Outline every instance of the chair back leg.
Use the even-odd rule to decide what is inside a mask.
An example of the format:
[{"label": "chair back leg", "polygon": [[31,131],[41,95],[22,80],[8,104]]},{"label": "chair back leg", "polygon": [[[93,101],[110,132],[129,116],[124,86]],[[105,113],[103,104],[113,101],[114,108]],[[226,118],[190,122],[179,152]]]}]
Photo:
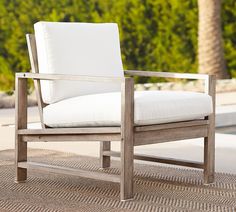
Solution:
[{"label": "chair back leg", "polygon": [[210,75],[212,76],[209,76],[208,80],[205,85],[205,93],[211,96],[212,98],[213,109],[213,113],[207,117],[205,118],[210,121],[209,122],[208,131],[207,137],[204,138],[204,183],[207,184],[212,183],[214,182],[215,166],[215,100],[216,84],[216,80],[214,75]]},{"label": "chair back leg", "polygon": [[100,144],[100,167],[103,168],[109,168],[111,163],[110,158],[110,156],[106,156],[104,155],[104,151],[110,151],[111,149],[111,142],[109,141],[101,141]]},{"label": "chair back leg", "polygon": [[215,166],[215,120],[214,122],[215,116],[214,118],[215,114],[209,116],[209,118],[210,124],[209,122],[208,136],[204,138],[204,183],[207,184],[212,183],[214,182]]}]

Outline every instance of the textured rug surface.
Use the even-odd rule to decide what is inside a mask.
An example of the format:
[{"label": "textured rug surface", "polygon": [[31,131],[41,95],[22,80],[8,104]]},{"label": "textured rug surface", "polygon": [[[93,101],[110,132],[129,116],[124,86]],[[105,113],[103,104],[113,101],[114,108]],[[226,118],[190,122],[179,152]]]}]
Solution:
[{"label": "textured rug surface", "polygon": [[[65,175],[60,175],[49,173],[28,170],[28,183],[14,184],[14,164],[13,166],[14,155],[13,150],[0,151],[0,211],[14,211],[18,212],[25,211],[47,211],[49,212],[60,211],[142,211],[146,212],[153,211],[236,211],[236,175],[217,173],[215,183],[207,186],[203,185],[202,178],[202,172],[198,170],[173,168],[160,166],[135,164],[135,173],[134,188],[135,196],[133,201],[125,202],[119,202],[119,184],[93,180]],[[29,160],[39,162],[70,167],[75,167],[96,172],[100,172],[98,159],[89,157],[83,157],[76,155],[51,151],[30,149],[29,152]],[[119,174],[119,161],[112,161],[112,167],[107,172],[115,174]]]}]

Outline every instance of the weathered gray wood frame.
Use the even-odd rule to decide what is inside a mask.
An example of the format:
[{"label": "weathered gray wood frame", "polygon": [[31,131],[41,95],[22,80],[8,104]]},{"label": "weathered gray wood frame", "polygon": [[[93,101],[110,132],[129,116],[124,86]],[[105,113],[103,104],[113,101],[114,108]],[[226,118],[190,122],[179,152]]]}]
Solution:
[{"label": "weathered gray wood frame", "polygon": [[[212,114],[208,116],[203,120],[199,120],[144,126],[134,126],[134,82],[133,78],[127,77],[123,78],[101,77],[79,76],[48,74],[39,74],[38,70],[37,53],[34,35],[27,35],[27,40],[32,71],[34,73],[16,73],[16,159],[16,182],[24,182],[27,178],[27,169],[29,168],[44,171],[50,171],[56,173],[66,174],[115,182],[119,182],[121,191],[121,200],[133,199],[133,167],[134,159],[198,168],[204,170],[204,183],[211,183],[214,181],[215,151],[215,140],[214,136],[215,132],[214,128],[215,112],[215,77],[210,75],[170,73],[142,71],[125,71],[126,75],[133,76],[160,77],[190,79],[200,79],[205,81],[205,93],[212,97],[214,110]],[[121,127],[116,127],[62,128],[58,129],[45,126],[43,120],[43,108],[47,104],[43,104],[40,86],[40,80],[68,80],[79,81],[102,82],[119,82],[121,86],[122,103],[121,104]],[[101,145],[100,152],[101,168],[106,168],[110,167],[110,157],[121,157],[121,176],[111,175],[102,172],[97,174],[86,171],[47,165],[29,162],[27,162],[27,142],[41,142],[66,141],[100,141]],[[186,139],[197,138],[204,137],[204,163],[199,162],[179,160],[168,158],[153,157],[145,155],[134,155],[134,146],[151,144]],[[34,79],[42,128],[43,129],[27,129],[27,79]],[[111,151],[111,141],[121,141],[121,153]]]}]

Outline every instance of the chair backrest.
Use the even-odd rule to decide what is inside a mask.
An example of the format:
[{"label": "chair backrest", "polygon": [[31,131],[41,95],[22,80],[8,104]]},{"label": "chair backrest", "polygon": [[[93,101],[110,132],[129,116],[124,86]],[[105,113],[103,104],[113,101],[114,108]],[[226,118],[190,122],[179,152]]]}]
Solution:
[{"label": "chair backrest", "polygon": [[[84,75],[91,76],[122,77],[124,76],[120,50],[119,32],[117,24],[113,23],[96,24],[90,23],[75,23],[53,22],[39,22],[34,25],[38,60],[38,65],[39,73],[58,74]],[[120,90],[120,85],[115,83],[100,83],[82,82],[76,81],[72,82],[62,81],[42,81],[41,86],[42,98],[45,103],[49,104],[68,98],[75,97],[75,96],[118,91]]]}]

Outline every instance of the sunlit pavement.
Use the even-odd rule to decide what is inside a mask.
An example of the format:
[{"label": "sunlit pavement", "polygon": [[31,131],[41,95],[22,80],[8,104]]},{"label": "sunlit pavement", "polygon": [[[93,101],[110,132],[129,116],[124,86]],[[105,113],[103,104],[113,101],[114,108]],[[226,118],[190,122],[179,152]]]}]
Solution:
[{"label": "sunlit pavement", "polygon": [[[166,143],[142,146],[143,147],[135,147],[135,152],[145,154],[182,159],[202,161],[203,157],[203,139],[193,139],[189,140],[186,140]],[[234,127],[226,127],[217,129],[216,138],[216,172],[223,172],[232,173],[236,174],[236,126]],[[28,147],[35,148],[48,149],[60,151],[64,151],[74,153],[80,155],[99,156],[99,143],[89,142],[56,142],[48,143],[44,143],[30,143]],[[14,147],[14,109],[8,109],[6,110],[0,110],[0,150],[13,149]],[[29,108],[29,122],[38,122],[37,108]],[[119,150],[119,142],[113,142],[112,147],[113,150]],[[30,124],[31,127],[35,125],[36,124]]]}]

